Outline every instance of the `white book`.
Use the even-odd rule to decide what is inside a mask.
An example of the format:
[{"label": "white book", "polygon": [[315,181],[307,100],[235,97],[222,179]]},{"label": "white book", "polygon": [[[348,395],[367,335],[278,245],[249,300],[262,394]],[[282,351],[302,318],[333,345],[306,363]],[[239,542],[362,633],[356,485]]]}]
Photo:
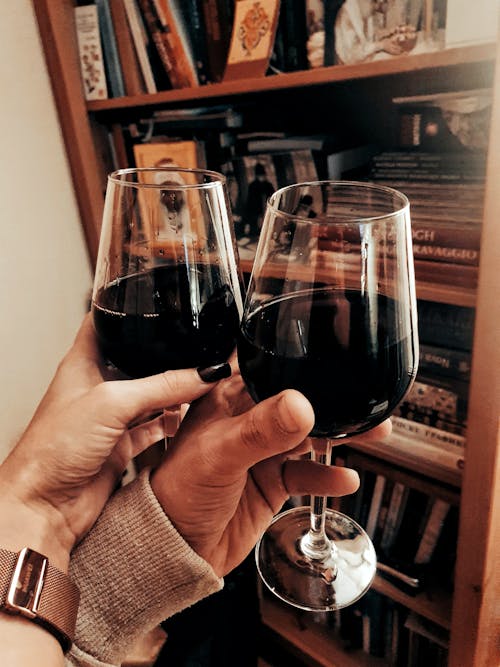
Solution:
[{"label": "white book", "polygon": [[157,92],[157,88],[146,47],[145,42],[146,31],[138,8],[135,0],[123,0],[125,7],[128,21],[141,71],[143,76],[147,92],[152,94]]},{"label": "white book", "polygon": [[75,7],[75,19],[79,57],[85,100],[91,100],[104,99],[108,98],[108,93],[100,34],[97,8],[95,4]]}]

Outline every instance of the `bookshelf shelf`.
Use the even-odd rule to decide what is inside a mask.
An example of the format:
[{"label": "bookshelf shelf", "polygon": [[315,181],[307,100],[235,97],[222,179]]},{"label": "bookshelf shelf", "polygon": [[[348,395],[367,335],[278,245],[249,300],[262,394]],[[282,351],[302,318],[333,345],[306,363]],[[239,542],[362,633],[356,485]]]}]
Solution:
[{"label": "bookshelf shelf", "polygon": [[314,622],[308,612],[296,613],[278,602],[271,601],[265,595],[261,600],[261,613],[264,626],[275,633],[277,639],[284,643],[300,657],[308,667],[381,667],[386,663],[381,659],[367,655],[360,651],[345,651],[340,642],[330,635],[327,629]]},{"label": "bookshelf shelf", "polygon": [[463,69],[464,65],[475,66],[494,61],[496,51],[495,44],[482,44],[472,46],[450,49],[432,53],[406,56],[362,64],[327,67],[235,81],[217,83],[204,86],[164,91],[151,95],[140,95],[87,102],[87,110],[95,113],[126,110],[137,107],[144,109],[182,103],[198,103],[202,101],[213,101],[220,98],[228,99],[247,94],[258,94],[267,92],[345,82],[415,72],[429,69],[459,67]]},{"label": "bookshelf shelf", "polygon": [[444,450],[440,451],[434,445],[427,445],[416,439],[406,437],[397,433],[394,433],[383,441],[352,440],[348,443],[350,447],[362,453],[375,457],[393,465],[399,466],[442,483],[457,488],[461,487],[463,463],[458,464],[456,455]]},{"label": "bookshelf shelf", "polygon": [[394,601],[448,630],[451,628],[451,616],[452,600],[451,595],[443,591],[432,589],[427,589],[420,593],[414,596],[407,595],[395,586],[377,575],[373,584],[373,588],[378,592],[390,598]]},{"label": "bookshelf shelf", "polygon": [[[476,299],[476,289],[457,287],[450,285],[440,285],[432,283],[425,283],[417,281],[416,285],[417,295],[419,299],[434,301],[440,303],[445,303],[462,306],[474,307]],[[241,268],[244,274],[250,275],[252,268],[252,260],[240,260]]]}]

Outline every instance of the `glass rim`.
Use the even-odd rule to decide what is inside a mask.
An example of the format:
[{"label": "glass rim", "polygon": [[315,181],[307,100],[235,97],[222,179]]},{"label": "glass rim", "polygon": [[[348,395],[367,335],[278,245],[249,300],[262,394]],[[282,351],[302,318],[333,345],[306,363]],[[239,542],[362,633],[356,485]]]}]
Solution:
[{"label": "glass rim", "polygon": [[[227,181],[226,177],[221,173],[216,171],[200,168],[190,168],[170,166],[166,167],[135,167],[118,169],[108,174],[108,181],[120,186],[140,189],[144,188],[162,190],[173,190],[208,189],[216,187],[220,185],[225,185]],[[174,183],[163,184],[140,182],[134,182],[121,179],[121,176],[144,173],[156,173],[166,172],[192,174],[210,176],[213,180],[203,183]]]},{"label": "glass rim", "polygon": [[[361,224],[382,221],[404,213],[409,210],[410,204],[408,197],[400,191],[391,187],[367,182],[357,181],[324,179],[324,180],[307,181],[284,186],[275,191],[269,198],[267,202],[267,206],[278,215],[292,220],[296,220],[313,225],[323,224],[344,225]],[[310,218],[297,214],[289,213],[278,208],[277,202],[285,192],[302,187],[312,186],[317,187],[325,186],[331,185],[354,189],[354,187],[361,189],[378,191],[399,199],[401,203],[401,206],[388,213],[370,216],[363,216],[355,217],[351,220],[339,220],[331,219],[326,215],[322,215],[315,218]]]}]

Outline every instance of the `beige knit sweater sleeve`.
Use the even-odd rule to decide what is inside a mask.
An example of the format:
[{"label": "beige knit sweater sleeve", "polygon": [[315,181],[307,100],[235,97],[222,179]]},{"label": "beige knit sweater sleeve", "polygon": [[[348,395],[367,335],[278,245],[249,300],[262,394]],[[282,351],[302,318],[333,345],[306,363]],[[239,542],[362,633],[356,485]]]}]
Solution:
[{"label": "beige knit sweater sleeve", "polygon": [[217,577],[208,563],[199,557],[181,537],[164,513],[149,484],[149,471],[146,470],[134,481],[114,495],[108,503],[93,529],[75,551],[71,559],[70,574],[80,589],[81,597],[74,645],[67,657],[67,665],[82,667],[114,667],[120,663],[137,640],[163,620],[222,588],[223,580]]}]

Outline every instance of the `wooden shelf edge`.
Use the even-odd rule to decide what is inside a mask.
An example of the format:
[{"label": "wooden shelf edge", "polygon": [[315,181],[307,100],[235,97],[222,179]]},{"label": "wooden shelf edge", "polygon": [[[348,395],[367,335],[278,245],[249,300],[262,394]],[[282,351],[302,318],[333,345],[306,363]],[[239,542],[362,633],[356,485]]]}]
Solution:
[{"label": "wooden shelf edge", "polygon": [[356,450],[382,460],[392,465],[397,465],[445,484],[460,488],[462,481],[463,459],[457,457],[456,452],[450,452],[435,445],[426,443],[418,439],[410,438],[393,431],[390,436],[382,440],[373,441],[352,439],[345,444]]},{"label": "wooden shelf edge", "polygon": [[[450,285],[431,283],[424,283],[417,280],[416,285],[417,298],[423,300],[475,308],[476,300],[476,289],[470,288],[457,287]],[[252,270],[253,261],[248,259],[240,259],[240,265],[241,269],[244,274],[250,274]]]},{"label": "wooden shelf edge", "polygon": [[408,595],[378,575],[374,579],[373,587],[376,591],[442,627],[450,631],[451,619],[452,600],[450,595],[442,591],[438,591],[430,589],[421,592],[414,596]]},{"label": "wooden shelf edge", "polygon": [[361,651],[345,651],[340,642],[328,634],[328,630],[315,623],[312,618],[308,618],[309,612],[305,612],[300,617],[300,622],[292,607],[284,608],[281,603],[274,602],[265,597],[261,601],[261,614],[263,624],[300,652],[304,657],[311,659],[306,664],[324,667],[381,667],[385,664],[383,660],[366,654]]},{"label": "wooden shelf edge", "polygon": [[182,103],[189,103],[212,99],[277,90],[342,82],[451,66],[478,63],[485,61],[494,61],[497,47],[493,42],[468,46],[448,49],[440,51],[392,58],[373,62],[350,65],[339,65],[254,78],[210,84],[203,86],[163,91],[157,93],[90,101],[86,103],[88,111],[97,112],[116,111],[136,107],[146,107]]}]

